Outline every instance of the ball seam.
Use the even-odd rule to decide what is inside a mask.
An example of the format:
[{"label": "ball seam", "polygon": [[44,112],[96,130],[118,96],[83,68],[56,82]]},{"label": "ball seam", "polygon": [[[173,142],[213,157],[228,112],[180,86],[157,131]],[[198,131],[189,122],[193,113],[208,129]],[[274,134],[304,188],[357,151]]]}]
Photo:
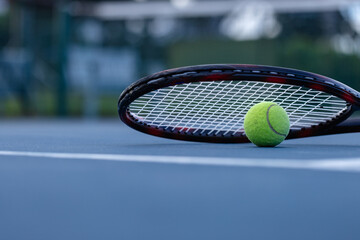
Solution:
[{"label": "ball seam", "polygon": [[271,124],[269,118],[269,114],[271,107],[276,106],[276,104],[273,104],[269,106],[267,110],[266,116],[267,120],[267,122],[270,128],[274,133],[284,137],[286,137],[286,134],[283,134],[276,131]]}]

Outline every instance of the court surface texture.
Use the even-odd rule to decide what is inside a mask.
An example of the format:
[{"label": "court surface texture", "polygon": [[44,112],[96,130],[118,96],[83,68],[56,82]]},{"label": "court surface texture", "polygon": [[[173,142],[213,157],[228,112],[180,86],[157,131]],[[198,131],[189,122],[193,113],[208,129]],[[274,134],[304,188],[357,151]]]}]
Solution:
[{"label": "court surface texture", "polygon": [[28,240],[117,239],[177,240],[224,239],[279,240],[360,239],[360,134],[346,134],[285,141],[276,148],[258,148],[251,144],[216,144],[178,141],[149,136],[129,128],[116,119],[87,121],[83,120],[16,119],[0,121],[0,240]]}]

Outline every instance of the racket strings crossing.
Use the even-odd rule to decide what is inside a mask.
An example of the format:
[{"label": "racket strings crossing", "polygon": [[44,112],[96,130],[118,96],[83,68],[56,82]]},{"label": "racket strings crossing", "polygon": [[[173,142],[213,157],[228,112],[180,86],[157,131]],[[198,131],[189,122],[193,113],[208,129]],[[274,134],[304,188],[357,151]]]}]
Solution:
[{"label": "racket strings crossing", "polygon": [[196,134],[241,134],[244,132],[243,125],[245,116],[248,110],[255,104],[264,101],[272,101],[277,103],[285,109],[289,116],[291,129],[297,130],[305,127],[309,127],[323,123],[337,116],[347,109],[347,102],[335,96],[319,91],[303,87],[284,84],[260,82],[254,81],[233,81],[195,82],[166,87],[146,94],[140,97],[130,104],[129,109],[130,113],[138,120],[149,125],[158,127],[168,131],[190,132]]}]

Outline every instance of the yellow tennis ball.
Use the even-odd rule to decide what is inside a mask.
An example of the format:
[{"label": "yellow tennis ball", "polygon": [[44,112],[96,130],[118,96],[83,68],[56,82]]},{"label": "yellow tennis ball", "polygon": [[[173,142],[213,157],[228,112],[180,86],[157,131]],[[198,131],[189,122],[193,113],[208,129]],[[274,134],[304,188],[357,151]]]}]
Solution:
[{"label": "yellow tennis ball", "polygon": [[275,146],[279,144],[285,139],[289,132],[290,124],[288,116],[286,112],[282,107],[275,103],[271,102],[261,102],[251,107],[247,113],[245,117],[244,124],[245,133],[249,140],[256,145],[260,147],[271,147]]}]

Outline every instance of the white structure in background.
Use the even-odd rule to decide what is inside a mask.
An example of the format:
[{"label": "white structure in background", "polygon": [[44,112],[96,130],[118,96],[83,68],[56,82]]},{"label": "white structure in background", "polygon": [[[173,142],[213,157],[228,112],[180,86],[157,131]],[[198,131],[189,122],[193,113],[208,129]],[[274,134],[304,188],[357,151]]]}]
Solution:
[{"label": "white structure in background", "polygon": [[117,91],[122,88],[133,82],[136,75],[136,70],[134,66],[136,65],[136,53],[128,48],[121,49],[117,48],[101,48],[72,46],[69,50],[68,75],[71,87],[78,89],[86,87],[93,78],[97,87],[110,91],[114,89]]},{"label": "white structure in background", "polygon": [[84,103],[83,107],[84,111],[84,116],[88,118],[93,118],[97,116],[98,112],[98,104],[99,95],[104,92],[110,92],[115,94],[119,94],[119,90],[124,88],[134,81],[136,77],[136,53],[128,48],[120,49],[116,48],[106,48],[84,47],[74,46],[69,49],[68,73],[68,77],[70,85],[73,90],[82,92],[84,97]]},{"label": "white structure in background", "polygon": [[281,29],[280,23],[276,19],[276,13],[272,5],[267,2],[261,1],[256,1],[252,2],[240,2],[224,19],[221,24],[221,32],[225,35],[235,40],[254,40],[265,37],[266,38],[274,38],[280,33]]},{"label": "white structure in background", "polygon": [[349,34],[338,34],[332,38],[332,44],[335,50],[338,52],[345,54],[359,54],[360,56],[360,38],[358,37],[354,37]]},{"label": "white structure in background", "polygon": [[220,30],[226,35],[237,40],[254,40],[262,37],[269,38],[275,37],[281,32],[281,27],[279,23],[276,19],[275,14],[280,13],[313,12],[337,11],[349,7],[348,14],[354,28],[359,29],[359,21],[360,15],[358,11],[354,6],[359,3],[359,0],[266,0],[259,1],[243,0],[182,0],[156,1],[136,0],[131,2],[127,1],[115,2],[104,1],[90,4],[90,8],[85,6],[90,3],[82,2],[75,2],[71,3],[70,14],[76,16],[89,16],[99,18],[105,20],[120,20],[151,19],[160,18],[164,19],[200,17],[224,17]]},{"label": "white structure in background", "polygon": [[170,2],[174,7],[179,8],[184,8],[191,7],[191,2],[192,4],[193,0],[170,0]]},{"label": "white structure in background", "polygon": [[[236,6],[240,4],[244,4],[254,2],[250,0],[189,0],[153,1],[138,0],[134,1],[120,1],[116,2],[112,1],[104,1],[92,3],[82,1],[76,2],[72,2],[70,8],[70,14],[74,16],[87,16],[96,17],[105,20],[123,20],[136,19],[153,18],[162,16],[166,16],[178,18],[197,17],[210,17],[225,16],[233,11]],[[299,1],[295,0],[263,0],[262,2],[271,6],[275,12],[280,13],[312,12],[331,11],[337,10],[360,1],[358,0],[303,0]]]},{"label": "white structure in background", "polygon": [[346,54],[358,54],[360,57],[360,2],[354,2],[356,3],[352,3],[347,6],[343,7],[340,12],[341,12],[342,16],[346,19],[351,27],[357,34],[355,37],[353,34],[339,34],[333,37],[332,41],[334,47],[336,51]]},{"label": "white structure in background", "polygon": [[343,8],[341,12],[344,17],[350,24],[354,31],[355,30],[359,35],[360,33],[360,1],[348,5],[347,7]]}]

